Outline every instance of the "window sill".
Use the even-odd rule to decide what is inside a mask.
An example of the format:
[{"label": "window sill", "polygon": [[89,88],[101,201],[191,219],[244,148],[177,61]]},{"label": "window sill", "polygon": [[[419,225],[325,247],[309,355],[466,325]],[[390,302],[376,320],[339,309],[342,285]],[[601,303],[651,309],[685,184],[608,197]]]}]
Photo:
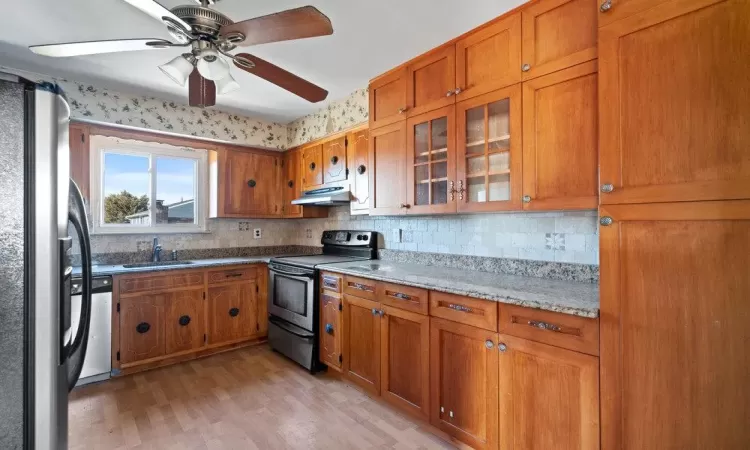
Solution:
[{"label": "window sill", "polygon": [[94,228],[90,233],[91,236],[122,235],[152,235],[175,234],[211,234],[210,230],[198,228],[170,228],[166,227],[162,229],[158,228],[130,229],[126,229],[120,228],[110,229]]}]

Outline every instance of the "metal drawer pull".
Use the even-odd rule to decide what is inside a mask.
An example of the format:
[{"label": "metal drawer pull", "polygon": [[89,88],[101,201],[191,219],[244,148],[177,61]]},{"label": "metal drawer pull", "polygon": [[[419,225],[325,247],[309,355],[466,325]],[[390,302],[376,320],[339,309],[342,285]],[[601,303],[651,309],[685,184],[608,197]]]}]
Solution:
[{"label": "metal drawer pull", "polygon": [[535,327],[540,329],[553,331],[558,332],[562,331],[560,327],[556,325],[540,321],[528,321],[528,325],[531,326]]},{"label": "metal drawer pull", "polygon": [[494,345],[493,341],[489,340],[486,340],[485,342],[485,346],[487,349],[491,349],[495,346]]},{"label": "metal drawer pull", "polygon": [[396,292],[390,294],[391,296],[402,300],[406,300],[408,301],[412,300],[412,297],[406,294]]},{"label": "metal drawer pull", "polygon": [[502,343],[499,343],[498,346],[499,351],[501,352],[505,352],[507,349],[507,348],[506,344]]},{"label": "metal drawer pull", "polygon": [[350,287],[352,287],[352,288],[364,291],[372,291],[369,286],[358,283],[350,283]]},{"label": "metal drawer pull", "polygon": [[332,324],[329,323],[325,325],[325,332],[330,335],[333,335],[334,329]]},{"label": "metal drawer pull", "polygon": [[473,310],[472,308],[461,305],[454,304],[450,304],[447,306],[451,309],[462,312],[472,312]]},{"label": "metal drawer pull", "polygon": [[374,307],[371,311],[373,315],[378,315],[379,313],[379,311],[375,308]]},{"label": "metal drawer pull", "polygon": [[612,6],[612,4],[611,0],[606,0],[601,4],[600,9],[600,10],[603,14],[604,13],[610,10]]},{"label": "metal drawer pull", "polygon": [[234,273],[230,274],[226,274],[227,279],[228,278],[237,277],[241,277],[242,275],[242,273]]}]

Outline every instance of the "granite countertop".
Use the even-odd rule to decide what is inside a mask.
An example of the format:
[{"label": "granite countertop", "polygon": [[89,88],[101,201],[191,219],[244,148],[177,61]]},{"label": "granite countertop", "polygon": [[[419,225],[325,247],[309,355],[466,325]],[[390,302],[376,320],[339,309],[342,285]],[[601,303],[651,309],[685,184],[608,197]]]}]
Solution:
[{"label": "granite countertop", "polygon": [[[212,267],[247,264],[268,263],[271,258],[284,255],[263,255],[259,256],[219,258],[189,260],[193,263],[182,264],[146,267],[127,268],[122,265],[93,265],[93,275],[113,275],[131,273],[151,272]],[[74,267],[73,274],[80,275],[81,271],[81,267]]]},{"label": "granite countertop", "polygon": [[328,264],[320,266],[321,270],[345,274],[477,298],[591,318],[596,318],[599,314],[599,288],[596,284],[512,275],[409,263],[402,263],[387,261],[357,261],[352,262]]}]

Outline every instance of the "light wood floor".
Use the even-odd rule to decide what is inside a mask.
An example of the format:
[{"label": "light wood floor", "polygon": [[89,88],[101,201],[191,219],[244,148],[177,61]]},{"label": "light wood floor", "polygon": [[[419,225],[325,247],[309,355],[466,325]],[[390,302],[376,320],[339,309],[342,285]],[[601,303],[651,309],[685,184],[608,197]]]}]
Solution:
[{"label": "light wood floor", "polygon": [[455,448],[431,434],[419,424],[330,375],[322,374],[314,376],[264,346],[247,348],[80,388],[71,393],[69,411],[69,445],[71,450],[126,449],[444,449]]}]

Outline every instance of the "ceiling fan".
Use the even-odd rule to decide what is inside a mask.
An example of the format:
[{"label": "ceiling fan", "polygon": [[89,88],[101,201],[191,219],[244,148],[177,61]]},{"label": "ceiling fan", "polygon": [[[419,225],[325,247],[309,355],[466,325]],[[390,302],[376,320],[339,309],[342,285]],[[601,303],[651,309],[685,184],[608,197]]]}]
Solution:
[{"label": "ceiling fan", "polygon": [[30,50],[37,54],[54,57],[64,57],[105,53],[178,47],[186,47],[186,52],[159,67],[167,76],[180,85],[189,84],[189,105],[203,107],[215,105],[216,94],[226,94],[241,87],[230,74],[229,59],[238,68],[264,79],[314,104],[327,98],[327,91],[279,67],[248,53],[230,54],[237,47],[328,35],[334,32],[329,18],[311,5],[283,11],[235,23],[225,15],[208,6],[219,0],[196,0],[197,5],[180,5],[169,10],[153,0],[122,0],[165,24],[168,32],[174,38],[174,42],[161,39],[134,39],[94,41],[31,46]]}]

